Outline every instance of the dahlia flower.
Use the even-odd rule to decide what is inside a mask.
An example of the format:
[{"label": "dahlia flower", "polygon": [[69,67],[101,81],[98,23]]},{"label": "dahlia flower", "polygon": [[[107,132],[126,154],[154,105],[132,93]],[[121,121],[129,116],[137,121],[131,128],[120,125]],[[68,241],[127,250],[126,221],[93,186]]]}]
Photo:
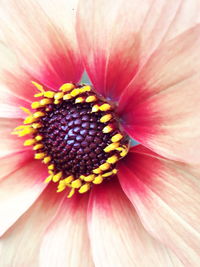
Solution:
[{"label": "dahlia flower", "polygon": [[[200,259],[200,103],[200,23],[200,0],[79,0],[53,0],[49,1],[29,0],[3,0],[0,5],[1,45],[0,54],[1,59],[0,118],[1,125],[0,160],[1,171],[0,176],[0,266],[5,267],[100,267],[199,266]],[[85,76],[89,76],[89,82],[83,81]],[[137,140],[137,145],[133,145],[133,140]]]}]

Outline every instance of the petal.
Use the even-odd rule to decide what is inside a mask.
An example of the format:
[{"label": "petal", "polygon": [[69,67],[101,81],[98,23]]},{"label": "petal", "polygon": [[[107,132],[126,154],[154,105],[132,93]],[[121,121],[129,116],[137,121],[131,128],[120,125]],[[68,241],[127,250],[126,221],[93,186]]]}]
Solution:
[{"label": "petal", "polygon": [[62,193],[58,195],[55,191],[55,186],[49,185],[43,192],[32,206],[5,234],[1,237],[0,242],[0,266],[13,266],[17,267],[28,266],[39,266],[39,252],[41,243],[46,229],[53,219],[59,208],[59,207],[63,200],[64,195]]},{"label": "petal", "polygon": [[45,177],[47,177],[47,173],[46,169],[38,161],[29,159],[21,168],[15,171],[0,181],[0,236],[4,233],[34,202],[42,192],[46,186],[43,182]]},{"label": "petal", "polygon": [[94,266],[91,258],[90,247],[87,229],[87,206],[88,200],[87,195],[78,195],[80,196],[75,196],[70,200],[66,198],[61,205],[56,215],[46,231],[44,235],[44,239],[41,246],[40,251],[40,266],[47,266],[52,267],[56,266],[63,267],[67,266],[72,267],[85,267],[83,266],[89,267]]},{"label": "petal", "polygon": [[107,266],[111,267],[132,266],[138,266],[142,267],[151,266],[183,266],[173,253],[151,237],[143,227],[133,207],[121,189],[118,183],[113,180],[103,185],[97,186],[92,192],[89,209],[89,226],[90,236],[94,260],[96,267],[102,267]]},{"label": "petal", "polygon": [[140,74],[136,78],[134,82],[127,92],[128,102],[122,100],[121,112],[124,117],[124,126],[128,133],[135,139],[156,152],[166,157],[177,160],[198,163],[200,158],[200,128],[197,126],[200,125],[200,108],[199,104],[200,100],[199,88],[200,84],[199,72],[200,64],[200,24],[181,35],[165,44],[161,49],[155,52]]},{"label": "petal", "polygon": [[0,12],[2,20],[1,24],[4,36],[4,41],[15,53],[22,69],[36,80],[49,86],[54,88],[58,88],[62,84],[66,82],[76,82],[80,79],[82,72],[82,67],[77,46],[74,23],[75,22],[76,6],[76,1],[26,1],[22,0],[18,1],[12,0],[10,1],[3,1]]},{"label": "petal", "polygon": [[1,134],[0,143],[0,157],[1,157],[24,150],[31,149],[29,148],[25,148],[23,145],[25,139],[27,139],[26,137],[22,137],[20,138],[15,135],[13,135],[11,134],[14,129],[15,128],[20,125],[22,124],[22,120],[16,119],[7,120],[9,119],[1,119],[0,117],[0,130]]},{"label": "petal", "polygon": [[[175,35],[194,25],[200,18],[198,10],[199,0],[191,0],[189,4],[185,4],[186,1],[160,0],[147,0],[141,1],[137,0],[133,1],[113,0],[109,1],[103,0],[89,0],[87,1],[81,0],[78,12],[78,19],[77,28],[79,44],[84,61],[86,69],[95,88],[99,93],[113,100],[118,100],[120,95],[136,74],[142,67],[150,56],[162,42],[171,38]],[[185,20],[182,27],[181,26],[184,17]],[[177,32],[174,28],[174,24],[177,28]]]},{"label": "petal", "polygon": [[171,249],[186,266],[195,266],[199,262],[200,240],[200,208],[200,182],[199,178],[200,172],[200,167],[191,168],[185,164],[171,161],[161,158],[157,155],[139,146],[139,148],[135,148],[125,159],[119,163],[119,179],[123,189],[134,206],[146,230],[155,238]]}]

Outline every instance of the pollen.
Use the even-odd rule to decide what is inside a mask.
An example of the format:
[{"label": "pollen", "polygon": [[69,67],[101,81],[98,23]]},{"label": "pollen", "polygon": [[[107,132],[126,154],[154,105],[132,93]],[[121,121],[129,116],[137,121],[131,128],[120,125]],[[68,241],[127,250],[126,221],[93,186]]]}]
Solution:
[{"label": "pollen", "polygon": [[41,160],[47,167],[49,175],[44,181],[46,183],[55,183],[57,193],[68,190],[68,198],[72,197],[76,192],[82,194],[88,192],[94,186],[100,184],[116,175],[117,171],[117,162],[128,153],[129,145],[128,137],[123,133],[119,126],[119,120],[111,103],[106,102],[94,92],[91,86],[87,85],[79,85],[70,83],[66,83],[61,86],[58,91],[54,91],[41,84],[31,82],[40,92],[34,96],[40,99],[31,104],[32,111],[22,107],[22,109],[28,116],[24,119],[24,124],[14,129],[13,134],[20,136],[30,135],[24,143],[24,146],[32,146],[35,153],[35,159]]}]

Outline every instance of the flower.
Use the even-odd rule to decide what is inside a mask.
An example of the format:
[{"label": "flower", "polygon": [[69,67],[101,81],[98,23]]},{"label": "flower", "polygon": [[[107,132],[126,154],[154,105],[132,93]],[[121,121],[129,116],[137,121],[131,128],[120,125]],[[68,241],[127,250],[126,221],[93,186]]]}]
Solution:
[{"label": "flower", "polygon": [[[200,184],[199,180],[200,132],[199,100],[200,32],[200,8],[198,0],[182,1],[95,0],[79,1],[39,1],[11,0],[1,2],[1,26],[2,30],[1,57],[1,85],[0,98],[1,136],[0,159],[1,173],[0,200],[1,266],[71,266],[94,266],[98,267],[127,266],[198,266],[200,243],[199,225]],[[58,194],[54,183],[44,184],[47,174],[47,168],[41,161],[35,160],[33,150],[23,146],[26,136],[19,138],[11,133],[17,126],[22,125],[26,116],[18,107],[23,106],[26,111],[35,100],[36,89],[32,82],[43,91],[45,87],[57,92],[64,83],[75,85],[79,83],[84,70],[88,75],[96,93],[115,106],[115,112],[120,118],[121,127],[128,135],[142,144],[130,148],[128,155],[117,163],[118,174],[107,181],[93,187],[85,194],[76,193],[73,197],[67,199],[67,188]]]}]

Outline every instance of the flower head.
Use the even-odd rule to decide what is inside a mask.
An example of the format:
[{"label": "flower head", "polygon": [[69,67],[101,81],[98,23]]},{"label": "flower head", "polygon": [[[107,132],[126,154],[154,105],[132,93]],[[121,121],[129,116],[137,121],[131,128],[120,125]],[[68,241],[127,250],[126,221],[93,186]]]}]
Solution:
[{"label": "flower head", "polygon": [[[197,266],[199,261],[199,217],[200,187],[199,176],[200,136],[199,95],[200,39],[200,7],[198,1],[137,1],[110,0],[66,1],[39,1],[12,0],[1,2],[1,80],[0,115],[1,119],[0,162],[1,167],[0,184],[0,217],[1,249],[0,266],[78,266],[116,267],[129,266]],[[81,78],[86,72],[92,84],[84,83]],[[141,144],[130,147],[131,137]]]}]

